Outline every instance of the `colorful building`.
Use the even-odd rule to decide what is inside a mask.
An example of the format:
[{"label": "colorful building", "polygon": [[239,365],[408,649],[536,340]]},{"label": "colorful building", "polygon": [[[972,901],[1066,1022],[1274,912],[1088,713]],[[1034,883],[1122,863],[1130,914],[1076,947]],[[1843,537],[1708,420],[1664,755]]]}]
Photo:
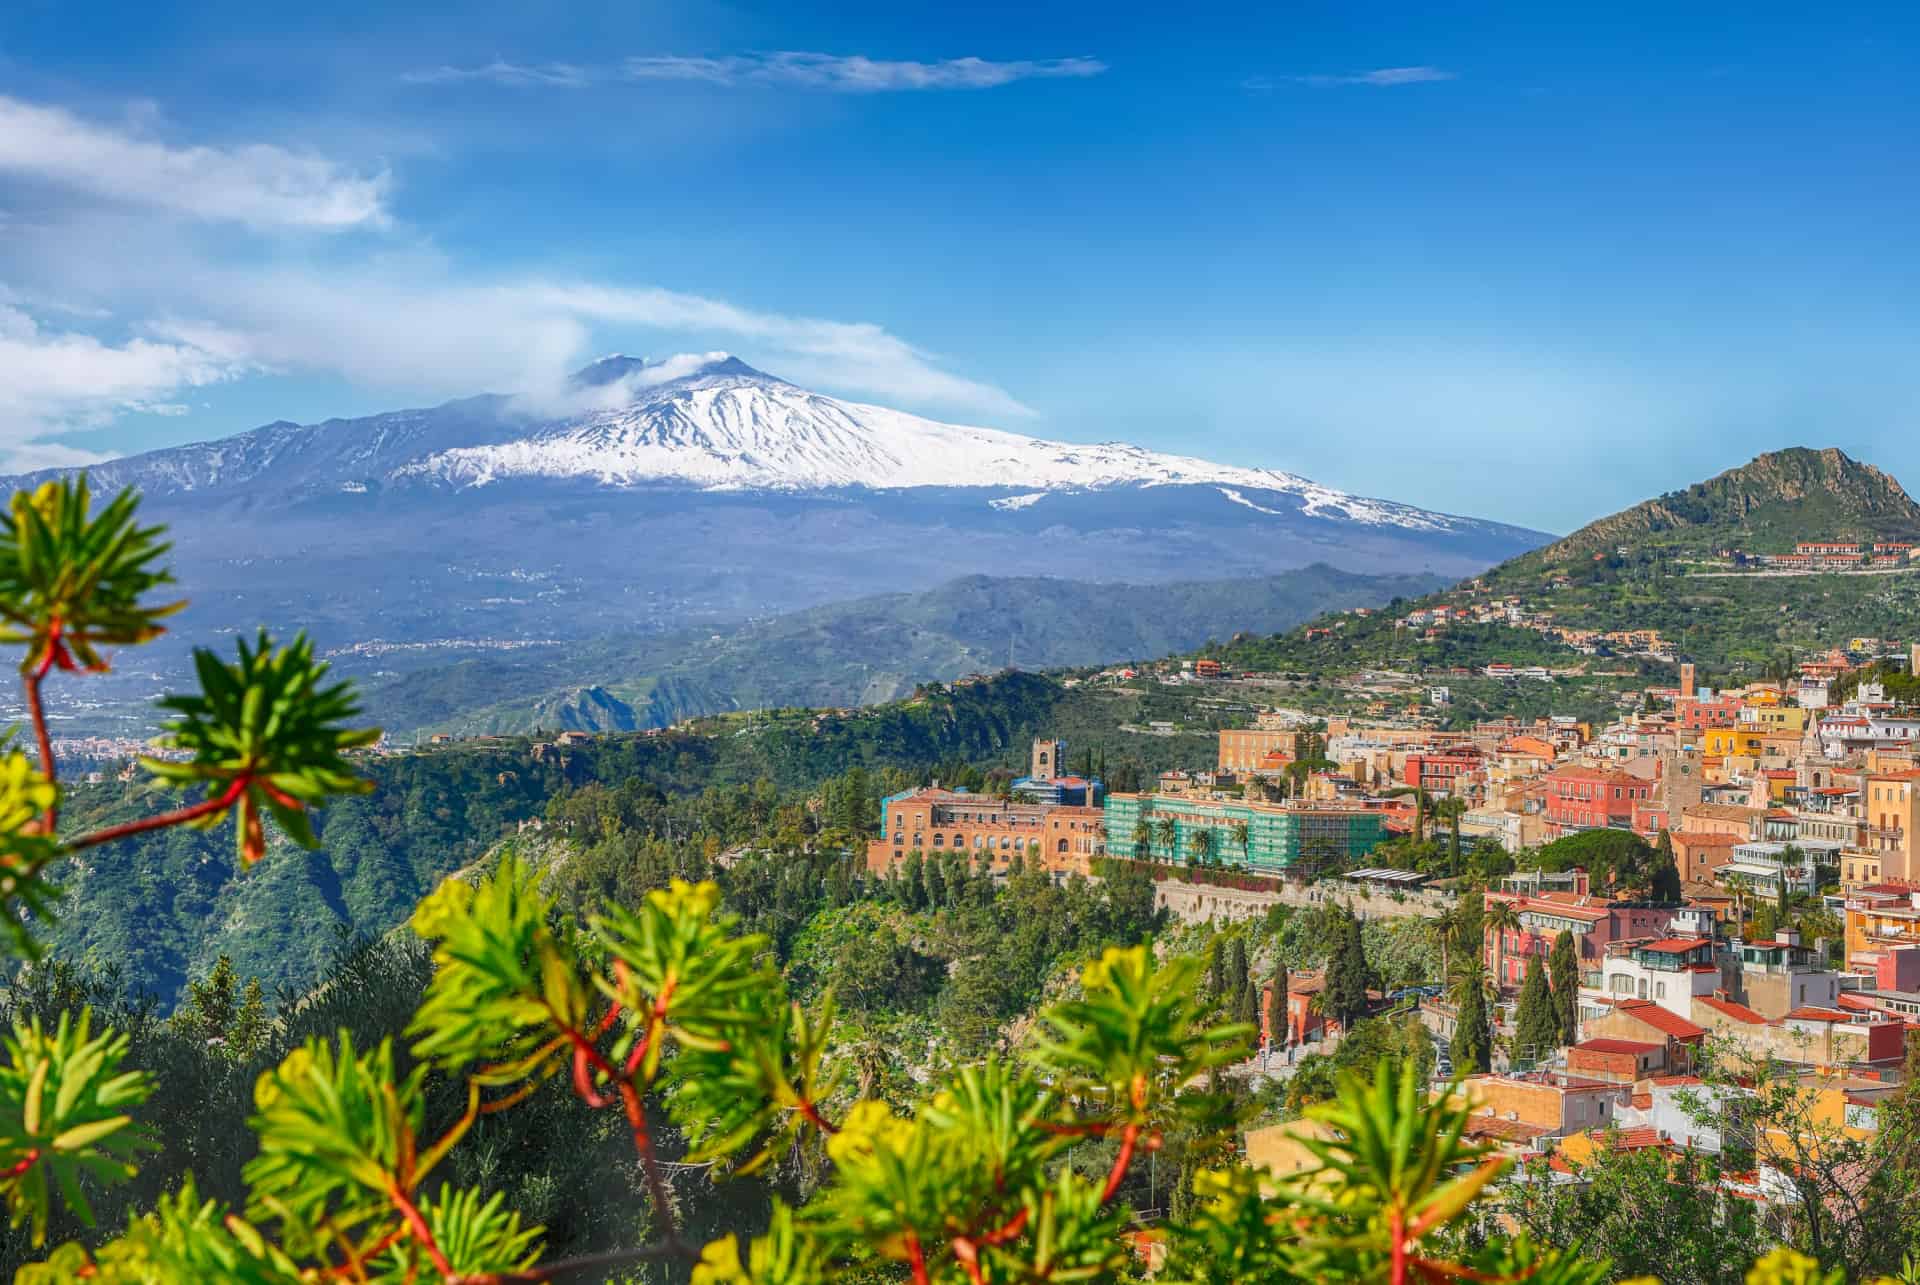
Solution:
[{"label": "colorful building", "polygon": [[1630,829],[1636,804],[1651,799],[1654,787],[1652,782],[1621,771],[1583,767],[1568,767],[1549,773],[1544,779],[1546,787],[1545,812],[1549,825],[1557,835],[1590,829],[1607,828]]},{"label": "colorful building", "polygon": [[1190,796],[1112,794],[1105,801],[1105,844],[1108,854],[1139,856],[1159,862],[1241,865],[1255,872],[1280,873],[1305,860],[1346,863],[1364,857],[1385,838],[1385,816],[1377,810],[1264,804]]}]

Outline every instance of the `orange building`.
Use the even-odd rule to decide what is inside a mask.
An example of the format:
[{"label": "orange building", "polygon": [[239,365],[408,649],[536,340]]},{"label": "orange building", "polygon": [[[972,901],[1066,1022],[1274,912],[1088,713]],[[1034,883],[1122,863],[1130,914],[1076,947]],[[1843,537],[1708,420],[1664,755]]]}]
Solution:
[{"label": "orange building", "polygon": [[1260,770],[1267,755],[1277,751],[1290,760],[1298,757],[1300,733],[1294,730],[1255,729],[1223,729],[1218,734],[1218,770],[1237,774],[1252,773]]},{"label": "orange building", "polygon": [[995,796],[932,788],[911,791],[882,801],[882,835],[868,844],[867,865],[870,872],[882,875],[915,851],[929,857],[964,852],[977,867],[983,864],[993,873],[1005,873],[1015,855],[1039,858],[1051,873],[1090,873],[1092,858],[1104,854],[1103,809],[1096,807],[1077,807],[1003,801]]}]

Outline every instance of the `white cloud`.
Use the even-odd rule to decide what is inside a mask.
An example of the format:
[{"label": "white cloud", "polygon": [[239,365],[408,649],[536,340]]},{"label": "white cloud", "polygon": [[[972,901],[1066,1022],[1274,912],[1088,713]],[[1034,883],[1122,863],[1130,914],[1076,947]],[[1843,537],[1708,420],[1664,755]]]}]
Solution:
[{"label": "white cloud", "polygon": [[[1455,73],[1431,65],[1380,68],[1358,73],[1339,75],[1291,75],[1279,77],[1279,82],[1322,88],[1351,86],[1388,87],[1453,80],[1457,78]],[[1264,76],[1251,76],[1241,82],[1241,88],[1256,92],[1268,92],[1276,87],[1276,78]]]},{"label": "white cloud", "polygon": [[0,239],[0,467],[78,459],[47,439],[77,429],[104,426],[123,413],[182,416],[191,389],[266,373],[325,374],[399,400],[556,388],[605,341],[649,331],[670,348],[727,346],[771,372],[824,390],[918,409],[1006,417],[1033,413],[1002,389],[952,373],[934,356],[874,324],[758,310],[707,297],[644,285],[543,276],[478,277],[408,238],[331,240],[294,258],[280,239],[235,238],[208,220],[292,227],[383,223],[383,180],[357,180],[332,161],[268,146],[172,147],[85,122],[67,112],[0,97],[0,180],[10,172],[73,189],[60,217],[36,219]]},{"label": "white cloud", "polygon": [[554,395],[571,372],[590,358],[598,334],[654,330],[670,343],[690,337],[721,339],[752,363],[796,382],[886,402],[991,417],[1028,417],[1034,413],[1002,389],[946,371],[934,356],[876,325],[753,310],[708,297],[652,287],[525,279],[485,284],[464,283],[432,264],[385,261],[348,272],[203,270],[194,274],[179,310],[208,320],[155,323],[147,333],[230,366],[332,372],[362,386],[452,395],[486,390]]},{"label": "white cloud", "polygon": [[230,146],[173,146],[140,133],[85,120],[65,110],[0,96],[0,173],[10,173],[111,203],[164,211],[196,219],[270,228],[338,229],[386,223],[387,175],[362,176],[322,157],[259,143]]},{"label": "white cloud", "polygon": [[225,355],[184,342],[139,335],[116,345],[83,333],[47,329],[23,310],[0,303],[0,452],[9,470],[83,463],[99,458],[66,446],[39,440],[49,433],[102,424],[121,412],[178,413],[173,404],[154,400],[181,390],[238,377],[245,367]]},{"label": "white cloud", "polygon": [[993,88],[1023,80],[1095,77],[1108,69],[1105,64],[1091,57],[1002,61],[966,57],[930,62],[876,59],[798,51],[783,51],[718,57],[668,55],[630,57],[616,67],[583,67],[566,63],[518,64],[500,61],[469,67],[443,66],[407,72],[401,79],[416,84],[489,83],[505,87],[580,88],[616,80],[697,82],[723,86],[767,86],[855,93]]},{"label": "white cloud", "polygon": [[1026,79],[1089,78],[1108,70],[1103,62],[1087,57],[996,62],[971,56],[934,62],[883,60],[795,51],[714,58],[674,56],[628,58],[623,66],[627,77],[644,80],[691,80],[723,85],[766,85],[847,92],[976,89],[996,87]]},{"label": "white cloud", "polygon": [[512,63],[497,59],[490,63],[470,67],[442,66],[407,72],[400,77],[405,83],[431,85],[482,82],[509,88],[585,88],[597,77],[590,69],[559,62],[552,62],[536,65]]}]

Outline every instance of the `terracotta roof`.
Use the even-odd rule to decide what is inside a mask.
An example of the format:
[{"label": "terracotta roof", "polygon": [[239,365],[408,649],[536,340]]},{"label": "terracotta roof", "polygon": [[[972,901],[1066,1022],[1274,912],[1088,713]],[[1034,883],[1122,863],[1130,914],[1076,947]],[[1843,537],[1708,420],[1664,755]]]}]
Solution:
[{"label": "terracotta roof", "polygon": [[1689,846],[1704,846],[1711,847],[1739,845],[1750,841],[1739,836],[1715,832],[1693,832],[1683,830],[1671,832],[1671,839]]},{"label": "terracotta roof", "polygon": [[1648,943],[1638,948],[1662,953],[1684,953],[1705,946],[1711,945],[1711,940],[1706,938],[1691,938],[1687,939],[1667,938]]},{"label": "terracotta roof", "polygon": [[1495,1116],[1476,1115],[1471,1117],[1463,1132],[1469,1137],[1487,1137],[1510,1141],[1529,1142],[1551,1133],[1550,1128],[1516,1120],[1509,1120]]},{"label": "terracotta roof", "polygon": [[1782,1020],[1834,1022],[1843,1022],[1851,1020],[1851,1014],[1840,1010],[1809,1006],[1804,1006],[1788,1012]]},{"label": "terracotta roof", "polygon": [[1641,1110],[1651,1109],[1653,1100],[1651,1092],[1640,1092],[1632,1095],[1631,1104],[1634,1108]]},{"label": "terracotta roof", "polygon": [[1630,1013],[1640,1020],[1675,1039],[1689,1041],[1703,1039],[1706,1033],[1704,1028],[1650,1000],[1632,1000],[1619,1005],[1619,1011]]},{"label": "terracotta roof", "polygon": [[1600,1037],[1587,1040],[1573,1046],[1573,1051],[1586,1051],[1600,1053],[1632,1053],[1636,1055],[1658,1051],[1663,1047],[1658,1044],[1606,1037]]},{"label": "terracotta roof", "polygon": [[1703,1004],[1723,1015],[1746,1024],[1765,1024],[1766,1019],[1757,1012],[1742,1004],[1710,996],[1696,996],[1693,1002],[1697,1004]]}]

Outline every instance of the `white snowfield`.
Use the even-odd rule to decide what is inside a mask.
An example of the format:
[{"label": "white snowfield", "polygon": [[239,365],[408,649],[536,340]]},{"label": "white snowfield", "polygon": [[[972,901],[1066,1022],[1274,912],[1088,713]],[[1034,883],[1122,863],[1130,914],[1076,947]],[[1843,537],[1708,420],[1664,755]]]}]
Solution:
[{"label": "white snowfield", "polygon": [[878,406],[840,401],[758,373],[697,374],[631,390],[634,401],[537,427],[519,440],[439,450],[399,467],[393,476],[470,487],[513,478],[589,479],[611,487],[670,480],[712,490],[955,487],[1016,488],[1023,494],[990,502],[1005,510],[1031,504],[1050,492],[1132,485],[1204,484],[1218,487],[1227,499],[1267,513],[1277,511],[1240,493],[1244,490],[1297,496],[1307,514],[1431,532],[1468,529],[1479,523],[1334,490],[1288,472],[1221,465],[1119,443],[1071,444],[988,428],[946,424]]}]

